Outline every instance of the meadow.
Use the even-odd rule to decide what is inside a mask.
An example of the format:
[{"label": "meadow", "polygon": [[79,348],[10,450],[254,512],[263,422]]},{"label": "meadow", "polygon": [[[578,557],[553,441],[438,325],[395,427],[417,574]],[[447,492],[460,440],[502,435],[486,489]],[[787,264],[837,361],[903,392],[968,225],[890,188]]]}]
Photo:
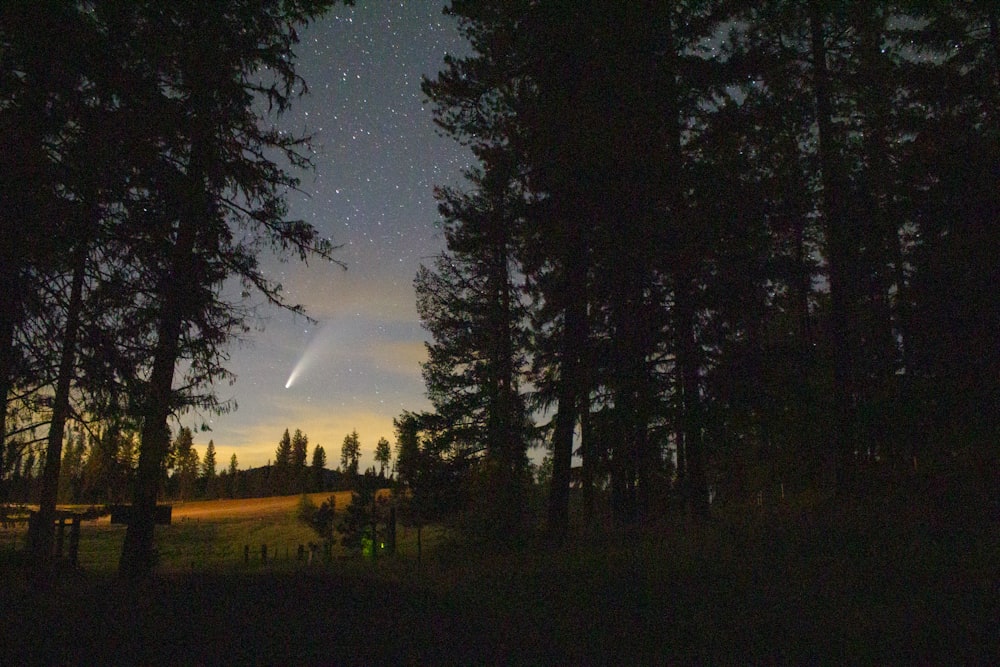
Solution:
[{"label": "meadow", "polygon": [[[296,560],[298,546],[320,541],[309,527],[298,521],[296,517],[301,495],[264,498],[184,502],[173,504],[171,525],[156,527],[156,543],[159,555],[159,569],[166,573],[181,571],[224,571],[261,564],[261,545],[267,545],[269,565],[278,567],[290,560]],[[84,527],[81,533],[80,566],[84,569],[97,572],[113,572],[117,565],[126,526],[110,524],[110,518],[106,517]],[[336,507],[343,508],[350,504],[351,492],[309,494],[310,501],[318,505],[332,495],[336,497]],[[249,546],[250,558],[247,564],[244,551]]]},{"label": "meadow", "polygon": [[[98,523],[84,528],[80,567],[39,591],[21,576],[10,559],[4,562],[0,664],[467,664],[874,663],[989,664],[1000,652],[1000,539],[994,510],[968,512],[967,498],[931,486],[849,505],[815,493],[762,507],[735,504],[717,509],[711,521],[694,523],[678,514],[633,530],[604,528],[578,534],[561,547],[531,535],[511,545],[486,545],[439,528],[426,540],[422,566],[416,567],[413,530],[400,530],[399,553],[373,562],[337,550],[333,562],[307,565],[294,558],[298,542],[315,540],[295,519],[298,497],[263,500],[257,504],[191,503],[177,508],[172,525],[156,529],[162,558],[158,577],[136,585],[118,580],[113,574],[122,528]],[[242,563],[242,544],[268,541],[279,556],[270,564]]]},{"label": "meadow", "polygon": [[[300,545],[305,547],[321,541],[310,528],[297,519],[299,505],[304,497],[317,506],[333,496],[339,512],[351,502],[351,491],[339,491],[263,498],[204,500],[172,503],[171,524],[155,527],[156,545],[159,557],[158,571],[162,573],[245,571],[248,566],[290,567],[290,561],[300,562],[298,551]],[[126,526],[112,523],[109,515],[82,523],[78,560],[79,569],[93,574],[110,575],[116,572]],[[25,544],[25,524],[20,524],[0,528],[0,550],[14,551]],[[401,549],[404,553],[415,548],[413,531],[400,526]],[[336,544],[332,553],[342,560],[348,554]],[[59,506],[63,509],[82,511],[87,507]],[[267,559],[262,562],[262,546],[267,546]],[[433,529],[429,531],[431,541],[439,531]]]}]

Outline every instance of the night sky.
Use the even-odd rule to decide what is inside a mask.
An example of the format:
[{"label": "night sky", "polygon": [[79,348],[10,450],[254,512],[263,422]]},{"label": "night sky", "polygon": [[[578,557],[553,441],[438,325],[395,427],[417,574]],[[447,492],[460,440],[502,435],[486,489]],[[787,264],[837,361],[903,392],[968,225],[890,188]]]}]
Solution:
[{"label": "night sky", "polygon": [[[300,33],[298,69],[310,90],[278,123],[290,132],[313,134],[315,171],[302,174],[302,192],[289,195],[290,217],[307,220],[342,247],[334,256],[348,266],[347,271],[314,259],[307,267],[296,261],[263,260],[290,302],[303,304],[318,325],[268,306],[258,310],[265,331],[250,333],[246,342],[232,346],[229,367],[237,376],[235,384],[216,387],[221,400],[234,399],[239,409],[224,415],[184,415],[182,423],[193,426],[206,421],[212,432],[195,434],[195,446],[203,454],[210,437],[215,443],[220,471],[235,451],[241,470],[270,461],[284,429],[300,429],[309,436],[310,450],[318,442],[327,451],[328,467],[337,468],[343,438],[356,428],[362,445],[361,468],[371,465],[375,442],[382,436],[394,443],[392,420],[404,410],[428,409],[419,367],[426,337],[417,319],[412,281],[419,264],[444,249],[432,187],[459,181],[472,156],[453,140],[439,136],[419,87],[422,75],[435,76],[443,67],[443,55],[468,50],[452,19],[442,14],[443,0],[374,1],[338,8]],[[284,385],[303,354],[308,359],[288,390]]]}]

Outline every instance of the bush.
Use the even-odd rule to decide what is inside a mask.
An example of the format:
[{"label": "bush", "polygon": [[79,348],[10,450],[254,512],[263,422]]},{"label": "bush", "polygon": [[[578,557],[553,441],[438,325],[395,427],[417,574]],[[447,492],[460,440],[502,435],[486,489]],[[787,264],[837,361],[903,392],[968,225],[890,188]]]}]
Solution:
[{"label": "bush", "polygon": [[336,503],[335,496],[331,494],[318,508],[309,497],[303,494],[300,500],[298,511],[298,519],[312,528],[315,533],[325,541],[323,542],[330,545],[333,541]]}]

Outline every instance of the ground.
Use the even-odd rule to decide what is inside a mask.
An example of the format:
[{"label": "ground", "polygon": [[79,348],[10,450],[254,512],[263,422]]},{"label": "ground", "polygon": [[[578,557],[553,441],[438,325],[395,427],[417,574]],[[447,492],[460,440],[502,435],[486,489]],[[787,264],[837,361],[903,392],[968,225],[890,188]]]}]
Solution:
[{"label": "ground", "polygon": [[158,535],[167,560],[159,575],[141,584],[126,584],[93,568],[66,572],[45,587],[33,587],[14,557],[1,561],[0,664],[695,664],[712,663],[767,664],[995,664],[1000,650],[1000,515],[993,506],[981,506],[967,485],[934,479],[922,487],[853,503],[822,497],[767,507],[731,506],[698,523],[677,514],[632,530],[608,529],[576,534],[567,544],[554,545],[532,535],[513,545],[485,545],[456,535],[433,543],[418,568],[412,550],[372,563],[344,555],[330,564],[311,567],[291,559],[264,566],[231,561],[204,567],[193,557],[218,551],[218,545],[175,554],[171,539],[210,545],[236,540],[234,529],[254,520],[267,526],[254,534],[293,529],[287,521],[299,497],[261,501],[248,520],[237,516],[245,507],[191,503],[177,509],[174,524]]},{"label": "ground", "polygon": [[[286,514],[296,509],[301,499],[300,495],[276,496],[276,497],[179,502],[172,503],[172,521],[192,520],[237,519],[250,517],[263,518]],[[342,491],[307,494],[311,501],[318,505],[331,496],[336,496],[336,506],[342,508],[350,504],[351,492]]]}]

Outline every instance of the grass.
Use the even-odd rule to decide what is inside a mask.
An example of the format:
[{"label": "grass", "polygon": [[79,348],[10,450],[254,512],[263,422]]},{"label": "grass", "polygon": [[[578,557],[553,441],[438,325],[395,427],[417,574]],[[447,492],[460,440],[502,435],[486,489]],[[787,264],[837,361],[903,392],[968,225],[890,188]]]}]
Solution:
[{"label": "grass", "polygon": [[[310,528],[298,521],[297,516],[301,495],[260,499],[200,501],[174,504],[171,525],[156,526],[155,537],[159,560],[158,570],[162,573],[247,571],[247,567],[261,567],[261,545],[267,545],[268,565],[273,568],[298,567],[298,547],[320,541]],[[116,572],[126,529],[124,525],[112,525],[108,517],[83,522],[78,557],[80,570],[97,575],[110,575]],[[0,550],[13,551],[24,546],[26,523],[21,523],[13,527],[0,528]],[[398,530],[398,551],[402,559],[416,558],[416,531],[400,526]],[[320,504],[333,494],[336,498],[336,507],[342,510],[350,503],[351,492],[309,493],[309,499],[315,504]],[[423,545],[431,549],[443,531],[436,526],[424,530]],[[337,545],[333,554],[341,560],[349,555]],[[245,558],[245,547],[249,547],[249,564]]]},{"label": "grass", "polygon": [[[274,566],[296,558],[298,545],[318,541],[310,529],[296,520],[297,497],[286,503],[282,509],[269,509],[257,515],[239,514],[203,517],[195,512],[184,512],[188,507],[180,508],[170,526],[156,527],[156,542],[161,570],[165,572],[190,571],[217,571],[244,567],[245,563],[244,547],[249,547],[249,565],[260,566],[262,545],[267,545],[269,562]],[[108,571],[117,567],[117,559],[124,533],[124,526],[102,526],[93,533],[95,559],[94,570]],[[91,545],[81,543],[81,554]],[[104,555],[109,551],[115,555],[111,561]],[[195,507],[211,506],[211,503],[196,503]]]},{"label": "grass", "polygon": [[[676,514],[638,530],[601,530],[558,547],[534,537],[515,548],[462,543],[451,533],[424,531],[424,567],[415,568],[415,530],[401,531],[400,553],[373,563],[339,554],[333,564],[307,567],[291,558],[265,566],[229,562],[246,540],[292,545],[301,538],[292,510],[273,512],[257,522],[245,517],[181,520],[157,530],[163,565],[156,579],[137,585],[122,583],[106,569],[86,566],[37,591],[18,575],[14,563],[2,564],[1,617],[15,621],[0,626],[0,663],[235,664],[450,664],[883,663],[988,664],[1000,653],[1000,514],[970,508],[971,499],[929,486],[852,503],[840,503],[823,496],[792,498],[784,505],[760,508],[754,505],[721,507],[709,522],[692,522]],[[108,526],[106,532],[85,530],[111,557],[122,530]]]}]

